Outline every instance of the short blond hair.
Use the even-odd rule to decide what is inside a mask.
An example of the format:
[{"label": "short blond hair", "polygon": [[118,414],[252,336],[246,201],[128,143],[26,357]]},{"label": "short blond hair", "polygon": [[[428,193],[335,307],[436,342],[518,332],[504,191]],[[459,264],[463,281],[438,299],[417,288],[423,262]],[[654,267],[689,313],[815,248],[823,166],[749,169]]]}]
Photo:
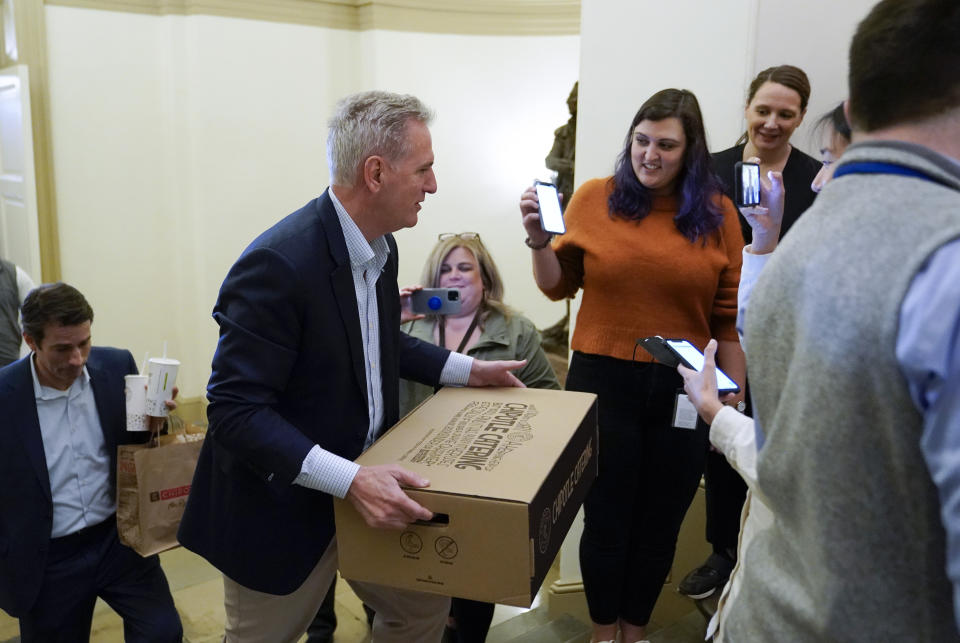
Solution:
[{"label": "short blond hair", "polygon": [[425,264],[421,277],[421,284],[425,287],[439,287],[441,266],[446,257],[456,248],[462,248],[471,253],[477,262],[484,291],[484,298],[481,306],[495,309],[508,316],[510,310],[503,304],[504,286],[498,269],[492,257],[478,235],[474,237],[462,237],[454,234],[449,237],[438,241],[432,250]]}]

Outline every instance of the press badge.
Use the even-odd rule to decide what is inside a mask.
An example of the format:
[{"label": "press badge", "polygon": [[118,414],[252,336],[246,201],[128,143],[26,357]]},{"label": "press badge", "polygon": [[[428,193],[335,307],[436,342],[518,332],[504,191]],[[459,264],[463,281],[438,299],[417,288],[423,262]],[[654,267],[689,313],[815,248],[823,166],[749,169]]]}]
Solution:
[{"label": "press badge", "polygon": [[677,428],[688,429],[696,429],[698,414],[696,408],[690,401],[687,395],[681,390],[676,397],[673,421],[673,426]]}]

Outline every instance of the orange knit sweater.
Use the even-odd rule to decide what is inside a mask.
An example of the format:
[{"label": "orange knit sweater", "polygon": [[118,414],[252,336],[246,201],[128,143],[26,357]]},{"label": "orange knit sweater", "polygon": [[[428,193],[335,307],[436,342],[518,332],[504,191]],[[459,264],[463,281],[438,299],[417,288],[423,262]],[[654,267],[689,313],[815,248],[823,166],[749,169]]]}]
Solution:
[{"label": "orange knit sweater", "polygon": [[[575,192],[565,213],[567,232],[552,242],[563,272],[559,285],[543,292],[553,300],[572,296],[582,287],[583,296],[571,344],[574,350],[631,360],[637,338],[654,335],[670,338],[687,338],[702,349],[711,338],[736,341],[737,292],[744,244],[736,210],[729,198],[722,197],[724,224],[707,238],[707,243],[689,241],[676,228],[673,220],[679,203],[676,197],[655,197],[650,214],[639,222],[610,217],[606,202],[613,186],[609,179],[591,179]],[[643,349],[636,349],[637,361],[653,361]]]}]

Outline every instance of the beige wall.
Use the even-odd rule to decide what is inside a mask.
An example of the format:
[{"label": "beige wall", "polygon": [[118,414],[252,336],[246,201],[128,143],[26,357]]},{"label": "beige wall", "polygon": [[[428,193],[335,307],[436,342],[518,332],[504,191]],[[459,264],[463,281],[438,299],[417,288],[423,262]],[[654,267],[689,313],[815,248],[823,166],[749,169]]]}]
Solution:
[{"label": "beige wall", "polygon": [[[704,115],[710,148],[715,151],[730,147],[743,131],[743,108],[748,84],[759,70],[774,65],[788,63],[802,67],[811,78],[812,94],[805,125],[812,125],[814,120],[846,96],[847,49],[856,25],[876,0],[853,0],[843,3],[821,0],[799,3],[788,0],[727,0],[707,3],[696,0],[676,0],[668,4],[651,0],[583,0],[581,23],[581,75],[577,181],[610,173],[630,121],[640,104],[657,90],[668,87],[684,87],[696,93]],[[817,154],[819,146],[802,127],[792,141],[810,154]]]},{"label": "beige wall", "polygon": [[[125,13],[46,5],[51,124],[63,278],[87,292],[97,312],[96,341],[156,353],[166,337],[172,354],[185,361],[181,383],[186,397],[202,393],[217,335],[209,314],[225,272],[245,245],[263,229],[318,194],[326,186],[325,122],[336,99],[355,90],[379,88],[416,93],[439,112],[433,131],[440,192],[427,200],[418,227],[399,232],[402,283],[416,282],[424,256],[439,231],[476,230],[486,239],[507,280],[507,299],[544,327],[561,316],[563,305],[549,302],[534,288],[516,210],[517,194],[535,177],[548,176],[542,160],[552,143],[553,130],[566,121],[565,97],[574,80],[581,78],[577,181],[610,173],[632,112],[653,92],[668,85],[691,88],[701,100],[712,150],[729,146],[742,130],[742,105],[747,82],[758,69],[781,62],[795,63],[809,71],[814,89],[808,122],[844,95],[846,48],[852,31],[873,0],[838,3],[816,0],[800,5],[782,0],[746,0],[653,2],[649,0],[583,0],[580,36],[483,36],[377,30],[357,31],[225,17]],[[794,141],[812,153],[818,145],[801,130]]]},{"label": "beige wall", "polygon": [[184,363],[179,382],[185,397],[202,394],[216,342],[216,327],[209,315],[221,281],[238,254],[259,232],[320,193],[327,184],[324,125],[337,98],[369,87],[416,93],[438,112],[434,133],[439,193],[427,199],[417,228],[399,233],[402,283],[416,281],[423,261],[438,231],[480,231],[506,276],[508,302],[524,309],[539,325],[549,325],[562,315],[562,305],[550,303],[534,288],[516,206],[520,190],[534,178],[547,176],[542,160],[552,145],[553,130],[567,120],[566,96],[578,73],[578,36],[458,36],[390,31],[343,31],[320,27],[207,16],[160,16],[47,6],[50,99],[63,277],[86,293],[96,311],[95,342],[131,348],[138,360],[147,349],[156,355],[167,338],[170,353]]},{"label": "beige wall", "polygon": [[794,135],[794,143],[819,159],[820,141],[814,136],[812,130],[816,120],[847,97],[847,62],[849,45],[857,26],[877,0],[848,0],[842,3],[831,0],[808,0],[804,2],[794,2],[765,0],[758,5],[755,61],[754,72],[776,64],[789,63],[797,65],[804,69],[810,77],[812,88],[810,103],[804,122]]}]

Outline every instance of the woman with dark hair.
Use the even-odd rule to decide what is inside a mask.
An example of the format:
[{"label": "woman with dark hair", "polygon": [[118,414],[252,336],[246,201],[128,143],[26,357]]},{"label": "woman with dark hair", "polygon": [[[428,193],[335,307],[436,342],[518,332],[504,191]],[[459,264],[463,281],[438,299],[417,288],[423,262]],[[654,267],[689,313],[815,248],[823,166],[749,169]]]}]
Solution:
[{"label": "woman with dark hair", "polygon": [[[762,177],[772,171],[781,173],[787,196],[780,231],[781,238],[805,210],[809,208],[816,195],[809,188],[820,167],[819,162],[790,144],[790,138],[804,118],[810,95],[810,83],[804,71],[790,64],[766,68],[754,78],[749,87],[744,112],[747,129],[735,146],[713,155],[713,166],[727,196],[734,199],[735,163],[759,158]],[[713,550],[708,559],[684,578],[678,586],[679,592],[695,599],[707,598],[725,583],[735,563],[741,511],[746,492],[746,484],[719,453],[710,451],[705,468],[706,486],[706,538]],[[752,228],[741,213],[740,221],[745,243],[752,243]],[[750,413],[748,394],[745,409]]]},{"label": "woman with dark hair", "polygon": [[[702,372],[696,372],[682,367],[678,368],[685,380],[685,389],[702,419],[710,425],[710,441],[717,452],[721,453],[743,478],[749,487],[741,516],[738,553],[746,551],[756,534],[769,527],[773,518],[771,511],[761,498],[753,495],[757,480],[756,469],[757,452],[756,433],[753,419],[723,405],[716,387],[713,360],[715,346],[712,341],[705,350],[705,364]],[[778,244],[785,197],[781,175],[771,170],[766,181],[762,181],[761,207],[743,209],[753,230],[753,242],[744,248],[741,276],[738,292],[738,332],[742,333],[745,316],[754,285]],[[810,187],[818,193],[833,177],[833,161],[840,157],[851,141],[851,132],[841,104],[818,119],[815,130],[820,132],[823,142],[821,150],[824,165]],[[719,601],[718,608],[707,627],[707,638],[719,643],[723,637],[723,624],[729,612],[736,603],[743,581],[743,565],[742,561],[732,572]]]},{"label": "woman with dark hair", "polygon": [[[790,65],[780,65],[762,70],[750,84],[744,111],[747,129],[734,146],[713,155],[714,169],[723,184],[724,193],[732,199],[734,194],[734,163],[756,157],[760,159],[761,175],[766,176],[768,171],[782,172],[787,198],[781,230],[781,237],[812,203],[815,196],[807,189],[820,167],[817,160],[792,146],[789,141],[793,133],[802,122],[808,105],[811,90],[808,78],[801,68]],[[745,218],[741,217],[741,224],[746,244],[752,239],[751,229]]]},{"label": "woman with dark hair", "polygon": [[711,168],[700,109],[694,94],[686,90],[666,89],[648,99],[633,118],[613,177],[589,180],[575,192],[565,213],[567,233],[554,241],[539,226],[537,193],[531,187],[522,194],[520,206],[537,284],[552,300],[574,296],[581,287],[584,294],[572,340],[573,353],[566,388],[595,393],[599,398],[599,474],[585,502],[585,522],[580,551],[584,585],[593,626],[593,641],[619,640],[630,643],[644,639],[647,624],[672,562],[679,528],[700,481],[707,444],[706,426],[688,424],[675,416],[682,380],[675,369],[656,363],[643,351],[636,351],[636,339],[647,336],[687,338],[702,348],[712,336],[720,339],[719,360],[724,370],[738,381],[743,379],[744,361],[735,330],[736,294],[743,243],[735,207],[722,193]]},{"label": "woman with dark hair", "polygon": [[850,143],[852,135],[850,126],[846,118],[843,101],[835,107],[835,108],[818,119],[814,128],[820,135],[822,144],[820,149],[822,165],[818,173],[811,184],[811,189],[818,194],[827,182],[831,180],[833,176],[835,161],[839,159]]}]

